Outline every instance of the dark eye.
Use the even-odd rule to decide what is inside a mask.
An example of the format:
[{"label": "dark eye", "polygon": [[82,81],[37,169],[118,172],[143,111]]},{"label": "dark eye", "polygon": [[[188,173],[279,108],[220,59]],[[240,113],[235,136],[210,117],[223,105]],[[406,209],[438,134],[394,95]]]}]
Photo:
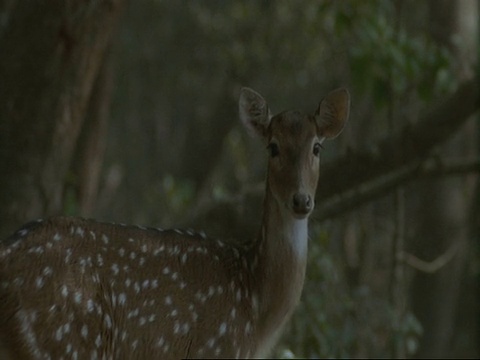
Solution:
[{"label": "dark eye", "polygon": [[272,142],[267,146],[268,152],[269,150],[270,155],[272,158],[278,156],[279,154],[279,148],[277,144]]},{"label": "dark eye", "polygon": [[315,143],[313,149],[313,153],[315,156],[319,156],[320,150],[323,149],[322,145],[319,143]]}]

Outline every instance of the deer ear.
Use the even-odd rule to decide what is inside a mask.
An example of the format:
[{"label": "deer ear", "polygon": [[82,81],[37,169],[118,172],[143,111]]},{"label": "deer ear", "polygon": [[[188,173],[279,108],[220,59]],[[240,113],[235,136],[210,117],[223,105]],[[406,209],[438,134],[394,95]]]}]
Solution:
[{"label": "deer ear", "polygon": [[341,133],[348,119],[350,104],[350,96],[348,91],[344,88],[340,88],[329,93],[320,103],[315,115],[316,122],[318,127],[319,137],[332,139]]},{"label": "deer ear", "polygon": [[269,125],[271,117],[270,111],[266,102],[262,96],[250,88],[244,87],[240,91],[239,106],[239,113],[241,121],[247,128],[251,134],[259,136],[263,138],[266,137],[267,129]]}]

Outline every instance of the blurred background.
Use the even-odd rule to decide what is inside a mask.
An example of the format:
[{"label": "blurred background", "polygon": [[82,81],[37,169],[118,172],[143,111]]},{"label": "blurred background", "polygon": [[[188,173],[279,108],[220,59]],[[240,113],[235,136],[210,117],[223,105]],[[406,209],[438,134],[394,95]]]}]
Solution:
[{"label": "blurred background", "polygon": [[265,145],[247,135],[239,122],[237,101],[241,86],[250,86],[265,97],[273,113],[295,108],[313,114],[323,96],[337,87],[348,87],[352,100],[349,125],[339,138],[325,144],[315,210],[310,221],[309,265],[302,301],[274,354],[283,358],[436,357],[480,357],[480,195],[479,186],[480,154],[478,58],[479,54],[479,0],[330,1],[308,0],[290,1],[188,1],[140,0],[22,2],[17,0],[5,0],[0,2],[0,232],[3,239],[28,220],[59,214],[76,215],[110,221],[165,227],[193,227],[215,237],[247,238],[259,228],[266,161]]}]

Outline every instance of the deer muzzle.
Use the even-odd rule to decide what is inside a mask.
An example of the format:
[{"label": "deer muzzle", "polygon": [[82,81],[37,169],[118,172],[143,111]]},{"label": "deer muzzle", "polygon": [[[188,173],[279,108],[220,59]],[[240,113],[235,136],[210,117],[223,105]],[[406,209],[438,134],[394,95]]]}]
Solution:
[{"label": "deer muzzle", "polygon": [[306,216],[313,210],[314,202],[312,198],[309,194],[301,193],[296,193],[293,195],[292,204],[292,208],[295,214],[296,215],[302,217]]}]

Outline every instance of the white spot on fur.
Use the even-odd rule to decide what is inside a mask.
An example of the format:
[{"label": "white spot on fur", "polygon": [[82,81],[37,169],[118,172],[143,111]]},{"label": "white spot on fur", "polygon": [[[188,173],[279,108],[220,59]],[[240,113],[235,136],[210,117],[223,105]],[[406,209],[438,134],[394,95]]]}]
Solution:
[{"label": "white spot on fur", "polygon": [[96,347],[99,348],[101,346],[102,342],[100,334],[98,334],[96,338],[95,343]]},{"label": "white spot on fur", "polygon": [[105,245],[107,245],[109,242],[109,238],[104,234],[102,234],[102,240]]},{"label": "white spot on fur", "polygon": [[40,289],[41,288],[43,287],[44,283],[44,278],[42,276],[38,276],[40,277],[37,277],[35,283],[36,283],[36,287]]},{"label": "white spot on fur", "polygon": [[216,340],[215,338],[211,338],[207,341],[206,345],[207,347],[212,348],[214,347]]},{"label": "white spot on fur", "polygon": [[80,304],[82,301],[82,293],[78,291],[76,292],[75,292],[74,296],[74,300],[76,304]]},{"label": "white spot on fur", "polygon": [[68,289],[66,285],[65,284],[61,286],[61,293],[64,298],[66,298],[68,295]]},{"label": "white spot on fur", "polygon": [[22,229],[18,231],[18,235],[21,237],[22,237],[28,234],[29,232],[30,231],[26,229]]},{"label": "white spot on fur", "polygon": [[34,358],[41,358],[41,352],[38,346],[36,336],[31,324],[32,320],[25,310],[20,310],[15,314],[20,323],[20,330],[24,337],[24,341],[25,341],[31,353]]},{"label": "white spot on fur", "polygon": [[185,335],[189,332],[190,328],[190,325],[188,323],[184,323],[181,327],[181,332],[184,336]]},{"label": "white spot on fur", "polygon": [[84,233],[85,233],[84,229],[80,227],[77,227],[76,232],[75,230],[75,234],[81,236],[79,237],[84,237]]},{"label": "white spot on fur", "polygon": [[111,267],[111,269],[113,273],[114,276],[118,275],[119,271],[119,267],[115,262]]},{"label": "white spot on fur", "polygon": [[124,293],[120,293],[118,296],[118,304],[121,305],[125,305],[126,303],[126,294]]},{"label": "white spot on fur", "polygon": [[107,314],[106,313],[104,320],[105,324],[108,329],[111,329],[112,327],[112,322],[111,317]]},{"label": "white spot on fur", "polygon": [[88,299],[87,302],[87,311],[90,313],[94,311],[94,303],[92,299]]},{"label": "white spot on fur", "polygon": [[87,338],[88,334],[88,328],[86,324],[84,324],[81,329],[81,336],[85,339]]},{"label": "white spot on fur", "polygon": [[140,285],[138,281],[134,283],[134,288],[136,293],[138,294],[140,291]]},{"label": "white spot on fur", "polygon": [[224,322],[220,325],[219,330],[219,336],[221,336],[225,335],[227,328],[227,324]]},{"label": "white spot on fur", "polygon": [[160,337],[156,343],[156,347],[162,347],[164,345],[165,341],[163,335],[161,338]]},{"label": "white spot on fur", "polygon": [[154,250],[153,255],[156,256],[162,252],[164,251],[165,247],[163,244],[162,246],[161,246],[158,248]]},{"label": "white spot on fur", "polygon": [[180,330],[180,325],[178,321],[176,321],[174,325],[173,331],[174,329],[174,334],[178,334]]},{"label": "white spot on fur", "polygon": [[183,264],[185,264],[187,259],[187,253],[184,253],[181,258],[182,265]]},{"label": "white spot on fur", "polygon": [[102,258],[101,254],[97,253],[97,262],[98,266],[101,266],[99,267],[103,266],[104,262],[103,258]]}]

